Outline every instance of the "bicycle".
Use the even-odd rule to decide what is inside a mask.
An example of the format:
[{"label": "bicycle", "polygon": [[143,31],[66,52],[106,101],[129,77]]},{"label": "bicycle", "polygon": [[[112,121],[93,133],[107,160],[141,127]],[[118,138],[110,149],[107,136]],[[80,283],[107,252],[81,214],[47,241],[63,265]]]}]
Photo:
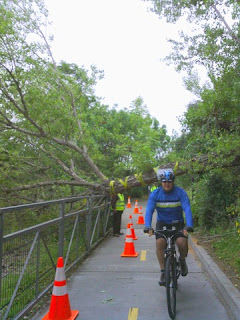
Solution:
[{"label": "bicycle", "polygon": [[[179,257],[176,251],[175,238],[182,228],[179,227],[179,221],[172,221],[172,229],[167,229],[166,225],[160,230],[154,230],[153,233],[155,234],[159,234],[164,237],[167,243],[166,248],[164,251],[165,276],[166,297],[167,297],[168,312],[171,319],[175,319],[176,315],[176,292],[178,285],[178,279],[181,273],[179,261]],[[189,232],[194,232],[193,228],[187,226],[186,230]],[[147,229],[144,229],[144,232],[148,234]]]}]

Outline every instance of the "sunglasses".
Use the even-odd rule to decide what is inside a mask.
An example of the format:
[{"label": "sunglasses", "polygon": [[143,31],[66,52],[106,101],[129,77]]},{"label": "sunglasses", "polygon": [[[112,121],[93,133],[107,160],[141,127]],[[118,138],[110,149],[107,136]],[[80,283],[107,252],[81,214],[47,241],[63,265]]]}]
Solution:
[{"label": "sunglasses", "polygon": [[162,181],[162,183],[172,183],[174,181]]}]

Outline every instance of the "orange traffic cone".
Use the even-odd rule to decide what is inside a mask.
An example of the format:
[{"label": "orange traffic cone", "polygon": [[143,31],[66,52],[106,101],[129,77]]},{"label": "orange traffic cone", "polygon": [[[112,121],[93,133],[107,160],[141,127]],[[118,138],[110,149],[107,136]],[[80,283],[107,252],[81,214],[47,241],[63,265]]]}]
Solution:
[{"label": "orange traffic cone", "polygon": [[125,242],[125,245],[123,253],[122,252],[121,257],[136,257],[138,256],[138,252],[135,251],[135,249],[132,235],[131,228],[128,228],[127,230]]},{"label": "orange traffic cone", "polygon": [[133,239],[133,240],[137,240],[139,238],[137,237],[136,236],[135,231],[132,224],[128,223],[130,224],[127,224],[127,228],[130,228]]},{"label": "orange traffic cone", "polygon": [[140,206],[139,209],[139,214],[143,214],[142,210],[142,206]]},{"label": "orange traffic cone", "polygon": [[132,206],[131,207],[130,197],[128,197],[128,201],[127,208],[131,208]]},{"label": "orange traffic cone", "polygon": [[145,224],[144,220],[143,215],[139,215],[139,217],[137,223],[138,224]]},{"label": "orange traffic cone", "polygon": [[135,230],[133,226],[132,216],[130,214],[129,217],[129,223],[127,224],[127,228],[129,228],[130,226],[133,238],[133,240],[137,240],[138,238],[137,236],[136,238]]},{"label": "orange traffic cone", "polygon": [[135,207],[133,212],[134,214],[138,214],[139,213],[138,204],[138,200],[135,200]]},{"label": "orange traffic cone", "polygon": [[69,299],[67,291],[66,277],[65,275],[63,258],[59,257],[58,259],[56,272],[54,284],[51,301],[49,311],[49,313],[44,316],[42,320],[74,320],[78,315],[79,311],[72,311],[71,312]]}]

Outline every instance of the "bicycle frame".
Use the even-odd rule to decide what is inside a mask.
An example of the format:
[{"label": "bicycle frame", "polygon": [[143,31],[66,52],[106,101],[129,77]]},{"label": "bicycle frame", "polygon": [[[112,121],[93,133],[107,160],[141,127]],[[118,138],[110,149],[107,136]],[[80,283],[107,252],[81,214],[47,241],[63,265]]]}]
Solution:
[{"label": "bicycle frame", "polygon": [[[179,260],[178,256],[176,252],[175,238],[177,234],[181,234],[183,236],[182,230],[183,226],[182,223],[177,220],[172,221],[172,225],[171,229],[167,229],[167,226],[163,226],[163,229],[153,231],[154,235],[159,234],[166,240],[166,248],[164,251],[165,276],[165,283],[167,300],[168,310],[169,315],[171,319],[175,319],[176,313],[176,291],[178,286],[177,281],[180,275],[180,269]],[[186,229],[184,228],[187,232],[194,232],[193,227],[186,227]],[[144,231],[145,233],[149,233],[149,228],[145,228]],[[160,286],[164,285],[163,284],[161,279],[161,283],[159,282]]]},{"label": "bicycle frame", "polygon": [[176,251],[175,241],[175,237],[179,232],[174,225],[172,229],[168,229],[164,226],[162,230],[155,230],[154,233],[159,234],[163,236],[167,243],[166,248],[164,251],[165,273],[166,291],[167,300],[169,316],[173,319],[175,319],[176,313],[176,299],[177,281],[180,275],[180,271],[178,257]]},{"label": "bicycle frame", "polygon": [[175,239],[174,239],[177,234],[181,232],[174,227],[171,228],[173,229],[168,229],[164,227],[165,228],[160,230],[156,230],[155,229],[154,234],[159,234],[162,236],[163,236],[167,243],[166,248],[164,251],[165,255],[165,259],[168,255],[171,255],[177,258],[178,259],[176,251],[175,243]]}]

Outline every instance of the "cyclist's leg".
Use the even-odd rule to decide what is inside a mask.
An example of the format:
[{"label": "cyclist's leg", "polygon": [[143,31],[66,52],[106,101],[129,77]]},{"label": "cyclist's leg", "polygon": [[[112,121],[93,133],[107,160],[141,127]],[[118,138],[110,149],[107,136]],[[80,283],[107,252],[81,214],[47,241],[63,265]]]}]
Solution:
[{"label": "cyclist's leg", "polygon": [[176,240],[176,244],[177,244],[180,256],[179,258],[181,273],[182,276],[186,276],[188,273],[188,269],[185,258],[187,257],[188,251],[188,241],[187,239],[184,235],[179,237]]},{"label": "cyclist's leg", "polygon": [[[161,270],[163,270],[165,269],[164,262],[164,251],[166,247],[166,241],[162,235],[158,233],[156,233],[156,253],[160,267]],[[157,220],[156,226],[156,230],[161,230],[164,224],[162,222],[158,221]]]},{"label": "cyclist's leg", "polygon": [[176,240],[176,244],[178,248],[180,256],[180,259],[183,260],[187,257],[188,251],[188,241],[186,237],[184,236],[180,237],[179,236]]},{"label": "cyclist's leg", "polygon": [[156,253],[160,267],[161,272],[160,275],[160,280],[158,282],[160,286],[164,286],[165,284],[165,264],[164,255],[164,251],[166,247],[166,240],[163,238],[159,238],[157,239],[156,240]]},{"label": "cyclist's leg", "polygon": [[[160,234],[156,233],[156,253],[160,268],[161,271],[159,285],[161,286],[165,285],[165,266],[164,255],[164,251],[166,247],[166,240]],[[157,222],[156,226],[156,230],[158,230],[162,229],[161,223],[159,222]]]},{"label": "cyclist's leg", "polygon": [[165,266],[164,265],[164,251],[166,247],[166,240],[163,238],[160,238],[156,239],[156,253],[160,267],[161,270],[164,270]]}]

